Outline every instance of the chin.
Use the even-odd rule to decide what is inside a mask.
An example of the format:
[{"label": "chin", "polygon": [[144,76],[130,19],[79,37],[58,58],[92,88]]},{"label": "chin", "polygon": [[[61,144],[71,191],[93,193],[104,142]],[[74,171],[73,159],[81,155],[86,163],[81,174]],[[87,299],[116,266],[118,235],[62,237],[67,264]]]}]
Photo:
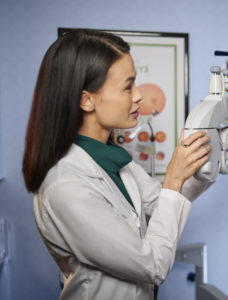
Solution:
[{"label": "chin", "polygon": [[112,128],[119,129],[129,129],[133,128],[137,125],[138,121],[137,119],[132,119],[131,117],[130,121],[128,118],[127,122],[122,122],[117,125],[118,126],[116,126]]},{"label": "chin", "polygon": [[125,125],[125,129],[128,129],[133,128],[137,125],[138,121],[136,118],[133,123],[132,121],[130,125],[130,122],[127,127]]}]

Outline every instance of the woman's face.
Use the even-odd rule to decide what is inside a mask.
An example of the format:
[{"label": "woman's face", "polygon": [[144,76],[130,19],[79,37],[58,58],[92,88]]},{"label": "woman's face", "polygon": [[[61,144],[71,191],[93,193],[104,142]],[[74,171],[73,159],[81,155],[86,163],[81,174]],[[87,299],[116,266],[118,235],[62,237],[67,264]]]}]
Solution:
[{"label": "woman's face", "polygon": [[136,126],[138,114],[139,104],[142,99],[142,97],[139,91],[135,85],[135,80],[136,74],[134,64],[132,59],[129,54],[124,54],[121,58],[116,61],[110,68],[107,74],[107,77],[105,82],[101,89],[94,95],[95,103],[95,118],[97,125],[101,127],[101,129],[106,129],[109,131],[115,128],[131,128]]}]

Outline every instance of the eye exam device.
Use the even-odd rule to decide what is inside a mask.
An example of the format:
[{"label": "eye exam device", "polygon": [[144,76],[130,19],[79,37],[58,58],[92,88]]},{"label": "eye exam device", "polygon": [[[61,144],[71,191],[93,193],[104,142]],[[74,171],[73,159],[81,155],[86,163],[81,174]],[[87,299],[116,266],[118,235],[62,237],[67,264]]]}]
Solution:
[{"label": "eye exam device", "polygon": [[[210,136],[211,140],[212,148],[209,159],[194,175],[195,178],[203,181],[207,181],[211,182],[215,180],[219,173],[224,174],[228,174],[228,97],[226,94],[228,91],[228,59],[225,64],[225,68],[223,70],[218,66],[214,66],[210,68],[211,74],[209,89],[209,94],[197,105],[193,109],[188,116],[185,124],[184,133],[184,138],[185,138],[192,133],[201,130],[205,130],[207,135]],[[228,52],[219,51],[215,51],[215,55],[219,55],[228,56]]]}]

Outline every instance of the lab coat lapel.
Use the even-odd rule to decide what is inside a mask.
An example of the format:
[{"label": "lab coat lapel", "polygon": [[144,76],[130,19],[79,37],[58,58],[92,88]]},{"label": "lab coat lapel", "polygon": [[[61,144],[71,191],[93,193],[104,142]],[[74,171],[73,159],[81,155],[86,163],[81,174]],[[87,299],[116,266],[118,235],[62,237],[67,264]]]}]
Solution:
[{"label": "lab coat lapel", "polygon": [[109,189],[105,188],[103,191],[105,195],[109,198],[108,199],[114,206],[119,208],[120,210],[120,211],[128,213],[134,209],[127,200],[121,192],[117,186],[104,170],[101,167],[101,173],[102,173],[105,184],[109,187]]},{"label": "lab coat lapel", "polygon": [[123,182],[129,194],[137,212],[140,217],[141,215],[141,197],[136,183],[129,170],[129,166],[127,164],[125,167],[120,170],[120,175]]}]

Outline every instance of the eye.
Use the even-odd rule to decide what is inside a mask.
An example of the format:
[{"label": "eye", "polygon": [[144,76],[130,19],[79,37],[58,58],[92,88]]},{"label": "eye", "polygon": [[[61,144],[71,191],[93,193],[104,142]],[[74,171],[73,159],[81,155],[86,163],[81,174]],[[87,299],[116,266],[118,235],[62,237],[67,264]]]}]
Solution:
[{"label": "eye", "polygon": [[129,91],[133,89],[132,88],[133,84],[132,83],[130,84],[126,87],[125,86],[125,90]]}]

